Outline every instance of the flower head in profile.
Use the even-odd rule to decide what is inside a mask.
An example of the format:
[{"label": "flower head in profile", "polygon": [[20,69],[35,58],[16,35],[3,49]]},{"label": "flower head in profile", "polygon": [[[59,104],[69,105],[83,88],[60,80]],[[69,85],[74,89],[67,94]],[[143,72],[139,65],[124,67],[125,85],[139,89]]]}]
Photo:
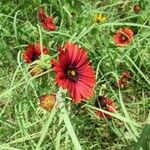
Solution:
[{"label": "flower head in profile", "polygon": [[40,8],[39,13],[39,18],[42,26],[45,30],[50,31],[56,30],[56,26],[53,22],[53,17],[49,16],[46,15],[44,9],[42,8]]},{"label": "flower head in profile", "polygon": [[[95,106],[98,108],[101,108],[109,112],[115,113],[116,111],[115,105],[114,104],[112,100],[107,98],[108,97],[103,96],[99,96],[96,100],[95,102]],[[113,117],[112,116],[102,112],[98,110],[97,109],[96,114],[99,118],[100,117],[109,119]]]},{"label": "flower head in profile", "polygon": [[123,28],[119,30],[114,34],[113,39],[116,44],[117,45],[121,47],[123,47],[127,45],[131,42],[132,39],[134,34],[132,30],[133,29],[127,28]]},{"label": "flower head in profile", "polygon": [[27,63],[31,63],[34,62],[34,61],[39,59],[42,53],[43,54],[48,54],[48,49],[44,46],[40,45],[40,43],[35,43],[37,44],[30,44],[26,47],[24,52],[23,53],[23,58]]},{"label": "flower head in profile", "polygon": [[69,94],[72,98],[74,103],[79,103],[83,100],[88,99],[93,96],[93,88],[95,85],[96,84],[95,73],[92,66],[91,67],[90,62],[88,58],[87,53],[83,48],[79,48],[77,44],[74,44],[70,42],[66,42],[64,48],[59,48],[60,53],[59,55],[59,59],[58,61],[54,60],[52,62],[53,68],[56,73],[56,77],[55,80],[59,86],[60,86],[63,88],[68,90]]},{"label": "flower head in profile", "polygon": [[48,95],[44,95],[39,98],[40,102],[40,107],[41,107],[47,111],[53,110],[52,109],[54,106],[56,102],[56,96],[51,94],[46,94]]},{"label": "flower head in profile", "polygon": [[98,23],[102,22],[106,20],[106,17],[101,14],[97,13],[95,16],[95,22]]}]

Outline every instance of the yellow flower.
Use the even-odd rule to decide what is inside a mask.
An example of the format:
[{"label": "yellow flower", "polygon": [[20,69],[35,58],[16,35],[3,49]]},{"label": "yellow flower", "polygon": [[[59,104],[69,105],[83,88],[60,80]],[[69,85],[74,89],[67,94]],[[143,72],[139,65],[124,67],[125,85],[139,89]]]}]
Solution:
[{"label": "yellow flower", "polygon": [[106,20],[106,17],[101,14],[96,14],[95,17],[95,22],[98,23],[99,23]]}]

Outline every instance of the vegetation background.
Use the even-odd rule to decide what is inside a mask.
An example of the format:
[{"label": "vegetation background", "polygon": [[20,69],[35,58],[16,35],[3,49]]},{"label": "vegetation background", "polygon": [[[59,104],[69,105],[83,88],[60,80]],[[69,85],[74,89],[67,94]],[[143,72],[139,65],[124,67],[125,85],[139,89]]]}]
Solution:
[{"label": "vegetation background", "polygon": [[[150,116],[149,112],[150,108],[150,4],[149,0],[95,0],[40,0],[1,0],[0,3],[0,149],[3,150],[32,150],[45,150],[49,149],[64,150],[80,149],[89,150],[136,150],[141,149],[146,150],[150,150]],[[41,40],[48,48],[51,58],[56,57],[58,52],[56,45],[69,40],[76,42],[86,49],[96,72],[97,84],[95,90],[95,96],[89,101],[78,104],[72,104],[70,98],[66,97],[67,112],[63,114],[60,110],[53,109],[51,112],[46,112],[39,107],[39,96],[53,92],[57,92],[58,88],[54,81],[54,74],[49,70],[45,73],[38,76],[31,76],[21,56],[24,49],[29,43],[34,43]],[[113,115],[113,119],[109,120],[102,118],[98,118],[95,113],[96,109],[94,105],[97,95],[106,95],[115,101],[118,113]],[[127,46],[122,48],[115,45],[113,41],[113,34],[122,27],[131,27],[135,34],[133,41]],[[55,21],[58,30],[49,32],[41,28],[39,22],[37,12],[42,5],[49,15],[53,15]],[[127,70],[132,74],[127,88],[116,88],[115,83],[119,78],[121,73]],[[98,13],[103,14],[106,18],[106,20],[97,24],[94,20],[94,16]],[[133,6],[138,3],[141,9],[139,13],[134,13]],[[69,116],[69,123],[62,121]]]}]

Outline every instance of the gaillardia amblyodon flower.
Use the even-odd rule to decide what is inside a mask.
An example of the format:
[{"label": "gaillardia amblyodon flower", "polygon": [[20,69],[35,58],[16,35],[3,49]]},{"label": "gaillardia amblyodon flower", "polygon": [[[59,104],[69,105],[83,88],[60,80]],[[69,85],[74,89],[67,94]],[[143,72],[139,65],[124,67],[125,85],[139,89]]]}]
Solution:
[{"label": "gaillardia amblyodon flower", "polygon": [[93,96],[93,89],[96,83],[95,74],[95,73],[92,66],[90,64],[87,53],[83,48],[79,48],[77,44],[74,44],[70,42],[66,42],[64,48],[59,48],[60,53],[59,55],[59,59],[58,61],[54,60],[52,60],[52,64],[53,68],[56,73],[56,77],[55,80],[59,86],[60,86],[63,88],[68,90],[70,95],[71,96],[74,103],[79,103],[83,100],[89,99],[89,98]]},{"label": "gaillardia amblyodon flower", "polygon": [[119,30],[114,34],[113,39],[116,44],[117,45],[121,47],[123,47],[129,44],[131,41],[134,34],[132,30],[133,29],[127,28],[123,28]]},{"label": "gaillardia amblyodon flower", "polygon": [[44,56],[44,54],[48,54],[48,50],[45,46],[41,45],[39,44],[41,43],[37,43],[35,44],[30,44],[26,47],[24,52],[23,53],[23,58],[26,63],[31,63],[39,59],[42,53]]},{"label": "gaillardia amblyodon flower", "polygon": [[[108,97],[103,96],[99,96],[96,100],[95,102],[95,106],[98,108],[101,108],[109,112],[114,113],[116,112],[116,108],[113,101],[112,100],[107,98]],[[112,118],[112,116],[102,112],[98,110],[97,109],[96,114],[99,118],[100,117],[110,119]]]},{"label": "gaillardia amblyodon flower", "polygon": [[44,29],[48,31],[52,31],[56,30],[57,27],[56,26],[53,22],[53,17],[51,16],[47,16],[43,8],[40,8],[39,13],[39,17],[41,24]]}]

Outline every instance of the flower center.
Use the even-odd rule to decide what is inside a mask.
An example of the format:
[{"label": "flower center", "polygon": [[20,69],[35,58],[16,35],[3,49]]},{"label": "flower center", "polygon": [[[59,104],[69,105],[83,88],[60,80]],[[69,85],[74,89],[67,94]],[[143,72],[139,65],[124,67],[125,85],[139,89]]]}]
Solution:
[{"label": "flower center", "polygon": [[32,56],[32,61],[34,61],[38,59],[39,58],[35,55]]},{"label": "flower center", "polygon": [[35,61],[39,59],[39,55],[35,52],[33,52],[32,55],[32,61]]},{"label": "flower center", "polygon": [[74,80],[78,79],[78,73],[77,69],[72,66],[68,66],[70,67],[68,68],[66,73],[68,78],[72,80]]},{"label": "flower center", "polygon": [[122,34],[121,38],[122,42],[124,42],[128,40],[128,37],[124,34]]}]

